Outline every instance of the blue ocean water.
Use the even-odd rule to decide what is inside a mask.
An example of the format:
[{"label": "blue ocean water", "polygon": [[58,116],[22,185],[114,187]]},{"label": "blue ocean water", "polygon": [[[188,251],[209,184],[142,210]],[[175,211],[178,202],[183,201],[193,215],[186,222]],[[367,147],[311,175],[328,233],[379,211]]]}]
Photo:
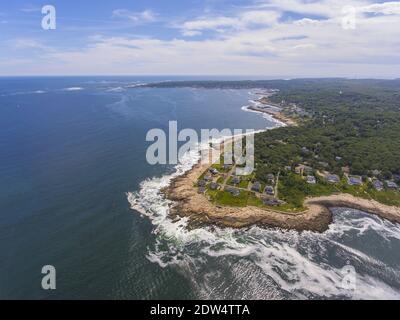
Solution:
[{"label": "blue ocean water", "polygon": [[[47,299],[97,299],[163,299],[246,298],[265,299],[310,298],[400,298],[400,226],[360,212],[341,209],[335,210],[335,222],[325,234],[287,232],[254,228],[243,230],[208,228],[188,231],[184,221],[175,222],[168,219],[168,203],[159,192],[176,174],[189,168],[196,158],[189,154],[185,163],[177,166],[151,166],[146,161],[146,133],[153,128],[168,129],[168,121],[176,120],[180,129],[249,128],[256,130],[275,127],[275,123],[259,115],[241,110],[251,97],[247,90],[157,89],[134,87],[141,83],[164,80],[169,78],[100,77],[71,77],[33,78],[0,78],[0,298]],[[44,265],[54,265],[57,271],[57,290],[46,291],[41,288],[41,270]],[[341,267],[351,264],[357,272],[357,288],[354,292],[341,289]]]}]

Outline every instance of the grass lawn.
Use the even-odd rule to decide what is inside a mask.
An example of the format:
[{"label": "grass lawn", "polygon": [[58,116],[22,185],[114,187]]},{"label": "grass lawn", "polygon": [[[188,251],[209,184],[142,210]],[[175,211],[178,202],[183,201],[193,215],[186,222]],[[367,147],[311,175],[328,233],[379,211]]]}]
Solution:
[{"label": "grass lawn", "polygon": [[397,191],[387,190],[378,191],[374,189],[371,188],[367,190],[367,191],[370,196],[377,201],[387,205],[396,206],[400,206],[400,192]]},{"label": "grass lawn", "polygon": [[247,201],[249,196],[249,192],[245,191],[241,191],[239,196],[235,197],[230,194],[229,192],[223,191],[218,191],[218,192],[214,198],[214,200],[218,205],[229,206],[239,207],[243,207],[247,206]]}]

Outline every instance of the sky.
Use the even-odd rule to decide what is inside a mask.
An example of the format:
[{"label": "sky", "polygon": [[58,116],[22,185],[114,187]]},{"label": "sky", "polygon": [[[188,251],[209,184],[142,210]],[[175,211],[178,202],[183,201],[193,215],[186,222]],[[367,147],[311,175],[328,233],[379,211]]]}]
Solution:
[{"label": "sky", "polygon": [[[400,78],[400,1],[358,0],[149,0],[96,0],[5,1],[0,4],[0,76],[37,75],[208,75],[249,76],[271,78],[316,77],[387,78]],[[42,29],[42,20],[47,15],[41,11],[44,5],[51,5],[55,8],[56,28],[48,30]]]}]

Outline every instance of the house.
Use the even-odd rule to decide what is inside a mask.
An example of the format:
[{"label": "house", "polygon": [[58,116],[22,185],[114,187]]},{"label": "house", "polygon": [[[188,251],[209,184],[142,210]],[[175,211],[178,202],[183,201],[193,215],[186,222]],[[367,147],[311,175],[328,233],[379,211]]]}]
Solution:
[{"label": "house", "polygon": [[263,202],[265,205],[272,206],[278,206],[283,203],[279,200],[274,198],[272,199],[264,199]]},{"label": "house", "polygon": [[210,168],[209,170],[212,175],[216,175],[220,173],[219,172],[218,170],[214,168]]},{"label": "house", "polygon": [[352,186],[361,186],[363,184],[362,177],[360,176],[348,176],[348,184]]},{"label": "house", "polygon": [[334,174],[329,174],[325,177],[327,182],[330,183],[335,184],[340,182],[340,179],[338,175]]},{"label": "house", "polygon": [[381,171],[377,170],[373,170],[372,173],[372,175],[376,177],[381,174]]},{"label": "house", "polygon": [[346,167],[342,167],[341,169],[343,173],[345,173],[349,174],[350,172],[350,167],[348,166],[344,166]]},{"label": "house", "polygon": [[204,187],[199,187],[198,190],[199,195],[200,194],[204,194],[206,192],[206,188]]},{"label": "house", "polygon": [[309,184],[316,184],[316,178],[313,176],[309,175],[308,177],[307,175],[306,182]]},{"label": "house", "polygon": [[336,155],[335,160],[339,162],[340,161],[342,160],[342,157],[338,156],[337,157]]},{"label": "house", "polygon": [[397,190],[398,188],[398,186],[395,182],[391,181],[386,181],[386,185],[388,189],[390,189]]},{"label": "house", "polygon": [[302,165],[298,165],[295,169],[295,172],[298,174],[302,175],[304,173],[308,174],[312,174],[313,172],[313,168],[305,165],[304,164],[300,164]]},{"label": "house", "polygon": [[232,184],[237,185],[241,182],[241,181],[240,177],[235,176],[235,177],[232,178]]},{"label": "house", "polygon": [[205,187],[207,183],[207,180],[206,182],[203,178],[202,180],[199,180],[197,184],[199,188],[200,187]]},{"label": "house", "polygon": [[372,184],[375,190],[376,189],[377,191],[381,191],[385,188],[384,187],[383,183],[379,180],[374,180]]},{"label": "house", "polygon": [[251,189],[251,190],[256,192],[260,192],[261,185],[260,182],[257,181],[253,183]]},{"label": "house", "polygon": [[272,186],[266,186],[265,190],[264,192],[269,195],[273,195],[275,194],[274,189]]},{"label": "house", "polygon": [[305,154],[309,153],[311,151],[306,147],[302,147],[301,150],[302,153]]},{"label": "house", "polygon": [[304,166],[304,173],[308,175],[311,175],[313,172],[313,168],[308,166]]},{"label": "house", "polygon": [[291,171],[292,170],[291,166],[286,166],[284,167],[285,171]]},{"label": "house", "polygon": [[220,186],[219,185],[218,183],[213,182],[209,184],[211,185],[209,186],[211,190],[218,190]]},{"label": "house", "polygon": [[232,187],[227,187],[226,186],[225,191],[230,193],[232,196],[236,197],[240,195],[240,190]]},{"label": "house", "polygon": [[267,180],[270,181],[274,181],[275,179],[275,178],[274,174],[268,174],[267,176]]},{"label": "house", "polygon": [[318,162],[319,165],[325,168],[329,167],[329,163],[321,161],[322,162]]}]

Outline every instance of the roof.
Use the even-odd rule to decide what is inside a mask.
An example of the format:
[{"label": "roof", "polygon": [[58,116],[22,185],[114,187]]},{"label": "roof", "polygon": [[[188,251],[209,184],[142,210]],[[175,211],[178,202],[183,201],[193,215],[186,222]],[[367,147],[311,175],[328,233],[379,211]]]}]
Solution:
[{"label": "roof", "polygon": [[362,183],[362,177],[358,176],[349,176],[348,179],[348,183],[351,185],[361,185]]},{"label": "roof", "polygon": [[232,178],[232,183],[236,183],[234,184],[240,183],[241,179],[238,177],[236,176]]},{"label": "roof", "polygon": [[219,184],[214,182],[210,183],[210,188],[214,190],[215,190],[219,188]]},{"label": "roof", "polygon": [[197,184],[199,187],[203,187],[208,183],[204,180],[199,180]]},{"label": "roof", "polygon": [[254,182],[251,188],[253,190],[257,190],[258,192],[261,186],[260,182],[256,181],[257,182]]},{"label": "roof", "polygon": [[383,184],[380,180],[374,180],[373,182],[373,186],[377,189],[383,189],[384,185]]},{"label": "roof", "polygon": [[198,190],[199,193],[205,193],[206,190],[205,187],[199,187]]},{"label": "roof", "polygon": [[316,178],[313,176],[309,176],[311,175],[307,176],[307,182],[310,183],[316,183]]},{"label": "roof", "polygon": [[388,188],[393,188],[397,189],[398,187],[398,186],[395,182],[391,181],[386,181],[386,184]]},{"label": "roof", "polygon": [[264,204],[272,206],[276,206],[281,204],[281,202],[279,200],[275,199],[265,199],[263,200]]},{"label": "roof", "polygon": [[226,187],[225,190],[226,191],[230,193],[234,196],[238,196],[240,194],[240,190],[236,188],[230,187]]},{"label": "roof", "polygon": [[339,182],[340,180],[339,176],[334,174],[330,174],[326,176],[326,180],[330,182]]},{"label": "roof", "polygon": [[270,194],[274,194],[274,188],[271,186],[266,186],[265,191],[265,193]]}]

